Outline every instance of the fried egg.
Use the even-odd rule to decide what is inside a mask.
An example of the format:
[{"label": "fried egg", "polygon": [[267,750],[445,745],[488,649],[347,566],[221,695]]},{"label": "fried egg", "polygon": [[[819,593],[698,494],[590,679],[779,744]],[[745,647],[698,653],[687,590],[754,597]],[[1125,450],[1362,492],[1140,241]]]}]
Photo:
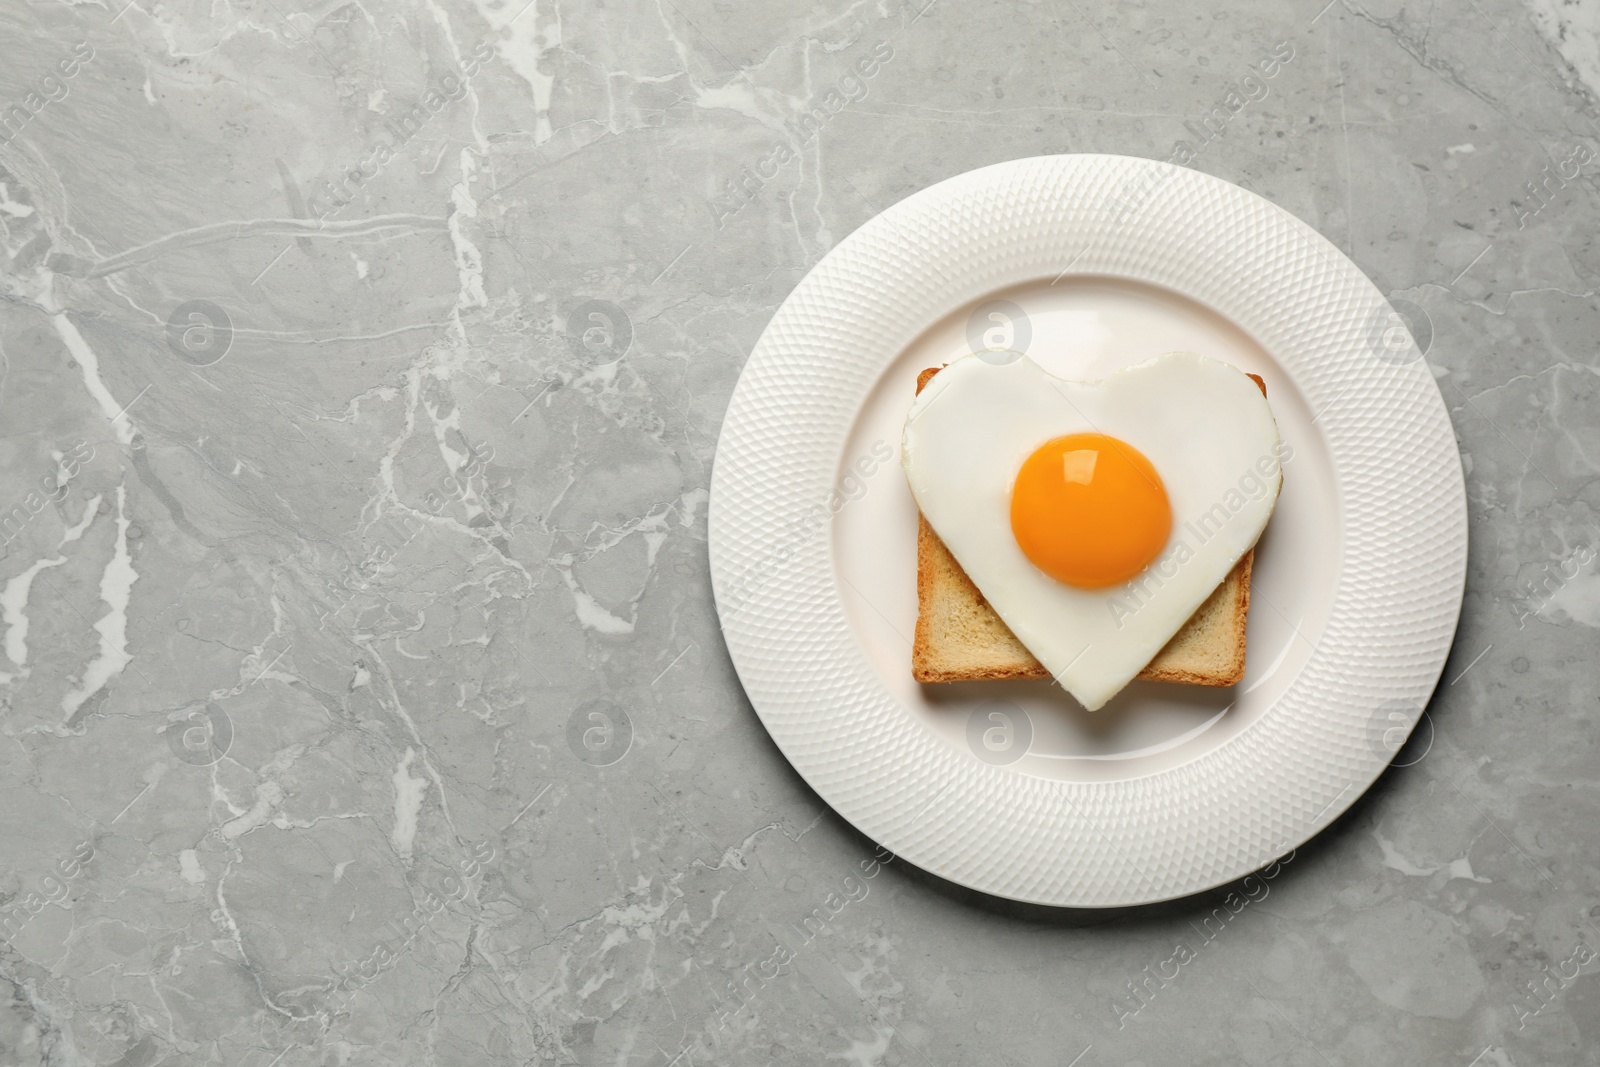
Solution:
[{"label": "fried egg", "polygon": [[1053,376],[1025,357],[1004,365],[972,356],[957,359],[930,380],[908,414],[901,458],[913,496],[926,519],[1002,620],[1059,683],[1089,710],[1099,709],[1150,662],[1258,539],[1272,513],[1281,484],[1279,431],[1265,399],[1251,378],[1229,365],[1190,353],[1170,353],[1118,372],[1099,382],[1072,382]]}]

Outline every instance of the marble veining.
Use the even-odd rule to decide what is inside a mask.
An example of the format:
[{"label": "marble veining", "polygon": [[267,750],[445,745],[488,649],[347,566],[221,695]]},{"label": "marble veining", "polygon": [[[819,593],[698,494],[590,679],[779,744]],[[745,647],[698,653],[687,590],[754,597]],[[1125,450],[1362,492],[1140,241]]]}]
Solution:
[{"label": "marble veining", "polygon": [[[238,4],[11,0],[0,17],[0,1065],[631,1064],[1061,1065],[1434,1063],[1475,1065],[1600,1064],[1600,805],[1593,649],[1600,623],[1600,366],[1595,351],[1600,205],[1600,26],[1594,5],[1551,1],[1247,3],[1242,6],[842,2],[818,5],[451,0]],[[857,834],[795,775],[752,714],[722,646],[706,570],[706,492],[722,412],[753,340],[804,273],[857,225],[918,188],[998,160],[1071,150],[1171,158],[1236,182],[1296,213],[1346,251],[1402,309],[1446,398],[1467,470],[1473,549],[1458,641],[1433,702],[1393,767],[1339,823],[1268,870],[1192,900],[1116,912],[1058,912],[987,899],[913,868]]]}]

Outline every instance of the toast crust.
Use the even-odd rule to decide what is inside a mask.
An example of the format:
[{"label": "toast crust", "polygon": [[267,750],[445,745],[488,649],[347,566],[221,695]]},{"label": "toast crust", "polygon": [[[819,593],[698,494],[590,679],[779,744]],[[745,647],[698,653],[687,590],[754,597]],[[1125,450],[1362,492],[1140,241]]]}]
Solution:
[{"label": "toast crust", "polygon": [[[912,650],[912,675],[920,683],[996,680],[1051,679],[1051,674],[1010,631],[919,511],[917,547],[917,579],[918,611]],[[1246,629],[1254,551],[1252,547],[1238,561],[1224,580],[1136,678],[1141,680],[1215,687],[1235,686],[1245,672]],[[927,368],[917,377],[918,393],[941,368]],[[1250,374],[1264,393],[1264,381]]]}]

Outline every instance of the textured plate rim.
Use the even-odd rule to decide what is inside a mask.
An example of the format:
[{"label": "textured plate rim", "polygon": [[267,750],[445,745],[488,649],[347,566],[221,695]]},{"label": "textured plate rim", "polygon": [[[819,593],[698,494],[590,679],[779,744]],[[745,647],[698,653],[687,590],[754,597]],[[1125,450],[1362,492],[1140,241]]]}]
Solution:
[{"label": "textured plate rim", "polygon": [[[1426,706],[1452,645],[1464,589],[1467,539],[1464,479],[1448,413],[1425,360],[1379,358],[1371,339],[1389,304],[1361,270],[1315,230],[1262,197],[1200,172],[1131,156],[1069,155],[1021,159],[962,174],[914,194],[865,223],[824,257],[780,306],[744,367],[725,416],[712,475],[707,534],[714,593],[728,650],[752,705],[790,764],[841,816],[898,856],[951,881],[997,896],[1056,906],[1115,907],[1171,899],[1225,884],[1290,852],[1332,822],[1381,775],[1393,752],[1373,742],[1373,721],[1386,706]],[[1115,782],[1064,783],[980,763],[930,734],[889,693],[856,641],[835,579],[827,503],[849,428],[882,371],[927,325],[986,294],[1059,272],[1115,276],[1165,287],[1208,305],[1256,337],[1315,407],[1339,488],[1343,551],[1328,621],[1297,677],[1261,718],[1222,746],[1176,768]]]}]

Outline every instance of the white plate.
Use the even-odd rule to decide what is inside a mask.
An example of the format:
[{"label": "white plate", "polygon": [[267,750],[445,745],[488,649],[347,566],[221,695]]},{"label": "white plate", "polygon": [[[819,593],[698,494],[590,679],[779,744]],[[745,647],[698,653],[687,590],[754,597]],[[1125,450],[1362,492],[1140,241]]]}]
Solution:
[{"label": "white plate", "polygon": [[[1081,154],[1018,160],[962,175],[913,195],[864,225],[821,260],[777,312],[745,366],[725,419],[712,480],[708,531],[714,588],[727,644],[751,702],[782,751],[815,790],[856,827],[903,858],[960,884],[1017,900],[1084,907],[1131,905],[1195,893],[1266,866],[1328,825],[1378,776],[1421,713],[1451,646],[1463,592],[1467,542],[1464,482],[1448,414],[1427,366],[1377,289],[1344,255],[1304,223],[1250,192],[1198,172],[1138,158]],[[910,679],[909,642],[915,618],[915,510],[899,464],[899,438],[918,372],[1008,335],[1044,366],[1067,377],[1091,378],[1170,350],[1200,351],[1262,376],[1284,440],[1292,446],[1280,502],[1257,551],[1244,683],[1226,691],[1138,682],[1093,715],[1048,682],[919,686]],[[990,314],[997,299],[1022,311],[1011,324]]]}]

